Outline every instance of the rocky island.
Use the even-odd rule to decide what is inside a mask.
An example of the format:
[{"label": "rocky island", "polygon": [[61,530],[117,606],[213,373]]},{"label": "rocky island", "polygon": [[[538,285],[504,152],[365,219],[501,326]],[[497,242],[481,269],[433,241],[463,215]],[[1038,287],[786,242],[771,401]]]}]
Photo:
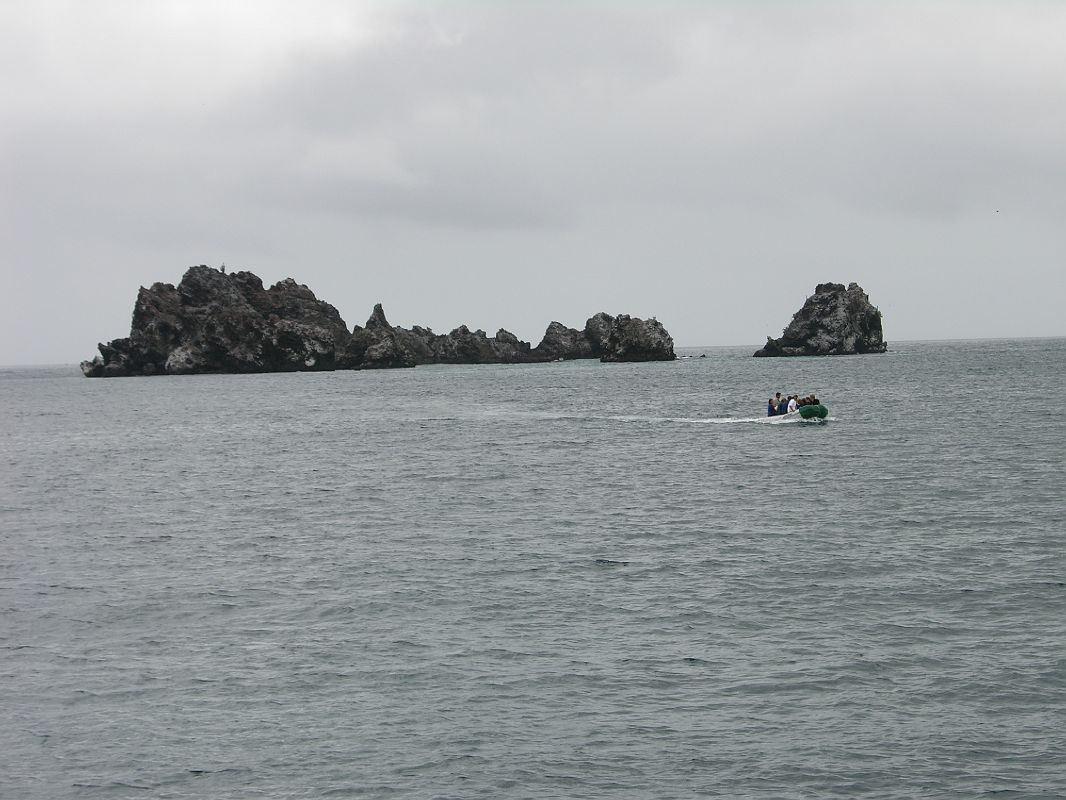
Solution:
[{"label": "rocky island", "polygon": [[407,329],[390,325],[379,303],[365,324],[349,330],[335,307],[317,298],[311,290],[289,278],[264,289],[261,278],[248,271],[230,273],[203,265],[188,268],[178,286],[159,282],[138,291],[129,336],[98,345],[100,354],[80,366],[86,377],[104,377],[214,373],[248,373],[410,367],[422,364],[532,363],[593,357],[608,362],[675,360],[672,338],[658,320],[595,314],[580,331],[552,321],[539,345],[533,347],[502,328],[491,338],[482,330],[470,331],[465,324],[442,336],[420,325]]},{"label": "rocky island", "polygon": [[882,353],[886,351],[887,345],[883,338],[881,312],[871,304],[867,295],[857,283],[851,282],[846,289],[843,284],[831,283],[819,284],[777,340],[768,337],[766,345],[754,353],[754,357],[774,357]]}]

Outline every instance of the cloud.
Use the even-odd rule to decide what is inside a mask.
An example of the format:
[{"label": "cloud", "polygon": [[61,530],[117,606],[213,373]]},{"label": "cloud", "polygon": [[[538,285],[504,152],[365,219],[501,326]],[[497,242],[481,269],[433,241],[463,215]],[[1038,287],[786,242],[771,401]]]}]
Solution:
[{"label": "cloud", "polygon": [[[0,230],[9,251],[4,271],[29,298],[43,291],[38,275],[91,273],[104,279],[69,302],[72,340],[126,315],[135,283],[175,278],[187,263],[226,259],[280,278],[291,273],[342,307],[345,293],[360,293],[348,314],[361,318],[370,299],[403,298],[416,286],[434,287],[411,304],[409,323],[492,325],[472,317],[479,308],[505,309],[537,333],[564,302],[582,319],[611,297],[628,313],[656,314],[687,341],[756,341],[777,330],[817,281],[863,279],[876,303],[878,281],[891,304],[907,309],[906,292],[917,276],[949,286],[978,269],[1001,275],[1005,259],[1019,280],[1044,281],[1064,249],[1060,221],[1066,209],[1066,51],[1060,46],[1066,7],[1047,3],[570,3],[566,4],[271,2],[11,2],[0,5]],[[725,289],[766,308],[763,322],[729,308],[706,314],[706,302],[646,283],[651,268],[665,287],[698,287],[706,299]],[[1054,329],[1056,314],[1048,302],[1012,311],[1018,332]],[[903,329],[920,336],[957,328],[916,307]],[[515,288],[504,303],[493,292],[504,264]],[[9,315],[12,325],[31,324],[31,304],[19,301]],[[441,264],[463,264],[464,281],[441,278]],[[996,299],[988,292],[967,307],[993,311]],[[577,296],[564,300],[544,287],[568,286]],[[827,273],[800,280],[798,263]],[[117,299],[106,293],[127,282],[130,290]],[[954,242],[950,258],[936,242]],[[355,252],[366,266],[347,266]]]},{"label": "cloud", "polygon": [[[112,15],[91,21],[115,34],[73,38],[72,27],[87,21],[84,4],[70,4],[64,44],[75,42],[69,67],[42,67],[44,82],[61,95],[13,131],[15,149],[66,127],[70,143],[50,150],[49,159],[80,169],[158,171],[203,175],[234,202],[306,203],[308,207],[475,228],[562,225],[601,203],[708,205],[802,202],[812,191],[842,205],[864,205],[908,213],[955,213],[968,207],[983,185],[1004,183],[1010,191],[1041,186],[1040,174],[1064,164],[1058,134],[1066,123],[1062,51],[1051,46],[1066,12],[1053,6],[1024,6],[1008,16],[995,7],[939,5],[921,15],[824,3],[785,9],[728,4],[605,7],[601,4],[503,6],[476,4],[398,5],[399,11],[364,14],[379,27],[355,36],[356,22],[339,26],[348,36],[324,34],[343,15],[338,6],[321,3],[303,24],[290,31],[281,4],[254,5],[220,16],[195,5],[163,4],[150,14],[142,4],[103,5]],[[1026,37],[1024,50],[996,33],[1007,23]],[[76,141],[98,139],[90,154]]]}]

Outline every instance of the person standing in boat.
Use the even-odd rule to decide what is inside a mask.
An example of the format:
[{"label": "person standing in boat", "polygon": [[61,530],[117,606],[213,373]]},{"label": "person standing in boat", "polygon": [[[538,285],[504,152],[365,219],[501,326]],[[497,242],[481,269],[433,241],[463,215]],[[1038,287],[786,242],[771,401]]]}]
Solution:
[{"label": "person standing in boat", "polygon": [[770,397],[768,401],[767,416],[770,417],[776,415],[776,408],[774,398]]},{"label": "person standing in boat", "polygon": [[778,392],[778,398],[777,415],[783,415],[787,413],[788,407],[788,402],[787,398],[781,398]]},{"label": "person standing in boat", "polygon": [[787,412],[792,413],[796,411],[798,407],[797,396],[790,396],[788,400],[787,407]]}]

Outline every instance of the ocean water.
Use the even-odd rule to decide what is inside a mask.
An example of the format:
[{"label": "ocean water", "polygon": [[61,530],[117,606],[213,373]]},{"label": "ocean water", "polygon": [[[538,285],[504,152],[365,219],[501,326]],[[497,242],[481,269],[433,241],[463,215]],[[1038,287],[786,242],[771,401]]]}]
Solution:
[{"label": "ocean water", "polygon": [[[776,360],[750,358],[751,349],[695,349],[677,363],[422,367],[400,371],[87,380],[74,367],[0,370],[0,798],[978,798],[1059,798],[1066,789],[1066,340],[898,343],[882,356]],[[831,412],[826,423],[769,422],[761,415],[773,391],[818,393]]]}]

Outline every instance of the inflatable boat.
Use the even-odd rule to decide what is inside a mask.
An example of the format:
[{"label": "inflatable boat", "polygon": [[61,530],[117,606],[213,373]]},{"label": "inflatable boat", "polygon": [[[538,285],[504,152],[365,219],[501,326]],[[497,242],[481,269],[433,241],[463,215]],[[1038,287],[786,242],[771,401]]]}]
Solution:
[{"label": "inflatable boat", "polygon": [[824,419],[828,414],[828,409],[823,405],[819,403],[817,404],[798,406],[798,412],[803,419]]}]

